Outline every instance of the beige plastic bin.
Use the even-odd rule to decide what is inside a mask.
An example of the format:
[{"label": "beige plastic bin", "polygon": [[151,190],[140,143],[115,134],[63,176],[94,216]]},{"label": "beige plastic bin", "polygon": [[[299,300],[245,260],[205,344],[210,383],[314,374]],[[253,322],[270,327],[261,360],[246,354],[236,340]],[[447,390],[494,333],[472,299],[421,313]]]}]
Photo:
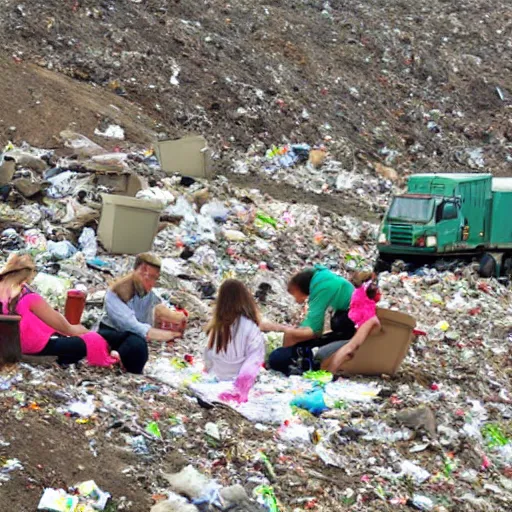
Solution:
[{"label": "beige plastic bin", "polygon": [[374,375],[387,374],[394,375],[405,357],[414,338],[413,331],[416,326],[416,319],[406,314],[384,309],[377,309],[377,315],[381,323],[382,328],[380,332],[367,338],[358,350],[353,359],[342,365],[342,373],[351,374]]},{"label": "beige plastic bin", "polygon": [[137,254],[151,250],[158,230],[160,216],[163,206],[160,202],[115,195],[102,194],[103,203],[102,212],[98,229],[98,238],[107,250],[116,254]]}]

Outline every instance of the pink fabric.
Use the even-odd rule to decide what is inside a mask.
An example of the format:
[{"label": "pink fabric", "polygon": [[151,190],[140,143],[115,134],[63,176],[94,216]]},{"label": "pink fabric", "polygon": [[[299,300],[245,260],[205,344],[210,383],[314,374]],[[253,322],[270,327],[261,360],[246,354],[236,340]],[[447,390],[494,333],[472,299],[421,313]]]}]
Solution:
[{"label": "pink fabric", "polygon": [[110,356],[108,345],[105,339],[96,332],[90,332],[80,336],[86,344],[87,354],[87,361],[90,366],[110,366],[119,362],[117,359]]},{"label": "pink fabric", "polygon": [[358,328],[370,319],[376,316],[376,302],[368,297],[366,292],[367,290],[367,285],[363,285],[355,290],[352,296],[348,317],[353,321],[357,328]]},{"label": "pink fabric", "polygon": [[225,401],[235,401],[240,404],[248,401],[249,392],[253,385],[256,379],[257,375],[259,371],[259,367],[255,367],[257,368],[252,368],[249,372],[245,373],[241,373],[234,383],[234,389],[231,391],[222,393],[219,395],[219,399]]},{"label": "pink fabric", "polygon": [[[45,301],[42,297],[35,293],[28,293],[21,298],[16,307],[16,313],[21,316],[20,327],[20,341],[23,354],[38,354],[44,349],[50,338],[56,331],[41,320],[31,311],[31,307]],[[84,335],[80,336],[86,344],[88,363],[93,366],[109,366],[118,362],[117,359],[110,357],[108,346],[107,342],[97,333],[91,332]]]}]

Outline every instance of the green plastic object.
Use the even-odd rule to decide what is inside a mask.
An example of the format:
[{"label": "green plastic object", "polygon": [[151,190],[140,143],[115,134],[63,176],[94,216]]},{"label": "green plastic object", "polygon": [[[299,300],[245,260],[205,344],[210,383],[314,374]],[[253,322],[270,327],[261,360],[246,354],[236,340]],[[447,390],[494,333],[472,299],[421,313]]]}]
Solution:
[{"label": "green plastic object", "polygon": [[264,467],[264,471],[268,479],[272,482],[276,480],[276,475],[273,467],[272,464],[267,456],[264,452],[260,452],[259,457]]},{"label": "green plastic object", "polygon": [[507,445],[509,442],[509,440],[502,430],[500,426],[495,424],[485,424],[481,430],[482,434],[487,441],[488,447],[493,448]]},{"label": "green plastic object", "polygon": [[158,438],[162,437],[158,424],[154,421],[149,423],[146,427],[146,432]]},{"label": "green plastic object", "polygon": [[304,373],[303,376],[306,379],[311,380],[320,384],[326,384],[332,381],[333,377],[332,373],[324,370],[319,370],[315,371],[309,371]]},{"label": "green plastic object", "polygon": [[267,507],[269,512],[280,512],[275,494],[273,488],[265,485],[262,485],[255,488],[253,492],[256,496],[260,496],[262,498],[263,504]]},{"label": "green plastic object", "polygon": [[267,224],[275,228],[277,228],[278,224],[277,220],[272,217],[267,215],[262,212],[258,212],[256,215],[256,219],[262,224]]},{"label": "green plastic object", "polygon": [[443,470],[444,474],[447,478],[451,477],[451,476],[456,468],[456,464],[454,460],[448,457],[445,457],[444,462],[444,466]]}]

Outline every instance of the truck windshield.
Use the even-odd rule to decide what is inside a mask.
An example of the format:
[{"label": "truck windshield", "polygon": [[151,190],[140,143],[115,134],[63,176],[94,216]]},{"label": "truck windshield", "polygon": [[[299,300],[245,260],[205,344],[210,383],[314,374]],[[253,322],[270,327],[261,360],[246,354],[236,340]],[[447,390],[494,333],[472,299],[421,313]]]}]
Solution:
[{"label": "truck windshield", "polygon": [[434,202],[432,198],[395,197],[389,211],[388,218],[398,220],[421,223],[427,223],[432,218]]}]

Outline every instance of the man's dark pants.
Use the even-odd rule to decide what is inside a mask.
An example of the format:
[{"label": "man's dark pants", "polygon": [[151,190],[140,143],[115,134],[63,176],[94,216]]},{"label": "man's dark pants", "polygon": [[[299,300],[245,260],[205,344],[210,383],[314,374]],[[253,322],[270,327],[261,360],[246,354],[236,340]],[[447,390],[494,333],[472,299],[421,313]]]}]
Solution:
[{"label": "man's dark pants", "polygon": [[[274,350],[269,357],[267,366],[271,369],[281,372],[288,376],[292,373],[309,369],[313,369],[313,363],[312,348],[317,347],[321,347],[336,341],[349,340],[353,337],[356,331],[356,327],[352,321],[348,316],[348,311],[341,310],[334,313],[331,319],[331,332],[316,338],[302,342],[290,347],[284,347]],[[310,368],[303,367],[304,364],[310,366]],[[296,368],[299,362],[300,367]]]},{"label": "man's dark pants", "polygon": [[130,332],[118,331],[104,324],[100,324],[99,333],[107,342],[111,350],[116,350],[119,354],[123,365],[127,372],[138,374],[142,374],[144,367],[148,360],[149,356],[148,345],[146,340],[140,336]]}]

